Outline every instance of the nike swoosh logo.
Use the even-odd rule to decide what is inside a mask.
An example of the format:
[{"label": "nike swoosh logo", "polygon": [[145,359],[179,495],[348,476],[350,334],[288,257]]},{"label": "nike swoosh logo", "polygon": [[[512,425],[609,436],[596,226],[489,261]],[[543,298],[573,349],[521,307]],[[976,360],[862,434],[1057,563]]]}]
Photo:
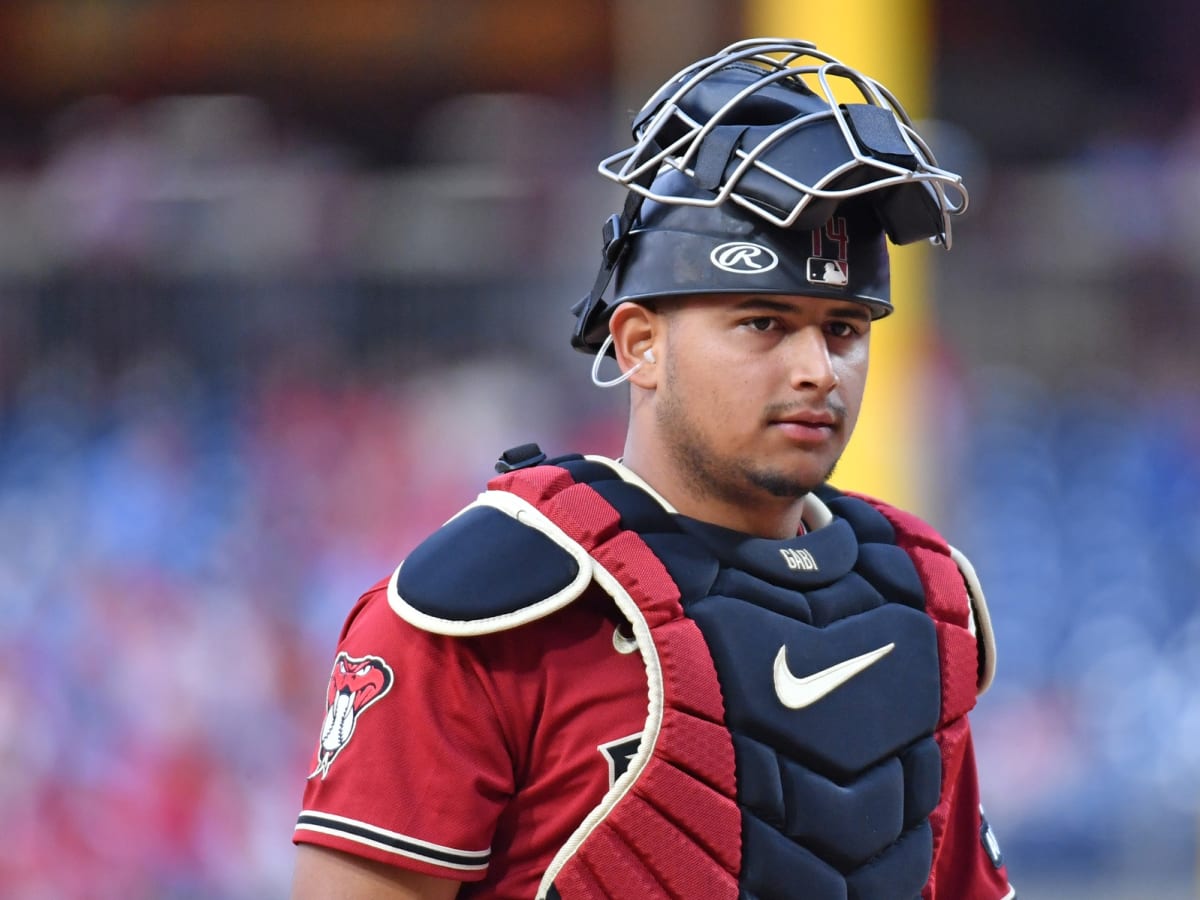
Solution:
[{"label": "nike swoosh logo", "polygon": [[801,679],[792,674],[787,663],[786,645],[781,647],[774,661],[774,685],[777,696],[783,705],[791,710],[806,708],[827,695],[884,657],[894,649],[895,643],[890,643],[882,647],[836,664]]}]

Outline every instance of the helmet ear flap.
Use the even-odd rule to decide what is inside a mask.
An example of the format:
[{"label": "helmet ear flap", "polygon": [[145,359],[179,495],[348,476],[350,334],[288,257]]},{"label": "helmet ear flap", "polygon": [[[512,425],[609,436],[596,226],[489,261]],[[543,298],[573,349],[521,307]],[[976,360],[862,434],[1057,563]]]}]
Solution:
[{"label": "helmet ear flap", "polygon": [[613,214],[606,221],[602,231],[602,262],[591,290],[572,307],[571,311],[577,321],[571,337],[571,347],[586,353],[597,353],[608,335],[607,320],[612,308],[602,299],[621,258],[626,253],[630,224],[637,215],[642,203],[641,195],[630,191],[621,214]]}]

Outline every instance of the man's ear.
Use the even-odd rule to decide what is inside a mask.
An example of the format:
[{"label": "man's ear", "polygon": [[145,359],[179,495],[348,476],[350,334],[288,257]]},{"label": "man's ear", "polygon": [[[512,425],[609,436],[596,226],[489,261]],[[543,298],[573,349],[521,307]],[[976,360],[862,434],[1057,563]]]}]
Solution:
[{"label": "man's ear", "polygon": [[653,388],[657,382],[657,356],[661,356],[661,350],[655,350],[656,340],[661,344],[662,317],[652,310],[635,302],[626,302],[618,305],[611,315],[609,323],[616,360],[622,372],[638,367],[629,377],[630,382],[642,388]]}]

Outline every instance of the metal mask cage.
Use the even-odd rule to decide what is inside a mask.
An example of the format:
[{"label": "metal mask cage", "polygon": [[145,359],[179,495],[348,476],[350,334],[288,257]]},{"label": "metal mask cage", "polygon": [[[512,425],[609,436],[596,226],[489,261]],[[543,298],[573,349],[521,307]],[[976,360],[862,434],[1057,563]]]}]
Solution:
[{"label": "metal mask cage", "polygon": [[[669,204],[716,206],[731,201],[785,230],[797,224],[813,201],[839,202],[871,192],[916,185],[924,186],[940,216],[940,228],[928,237],[948,249],[952,243],[950,217],[965,212],[969,198],[959,175],[941,168],[900,103],[884,86],[807,42],[769,38],[740,41],[680,71],[660,88],[634,121],[634,144],[599,163],[600,173],[642,197]],[[818,177],[805,180],[765,159],[794,133],[834,122],[846,146],[836,151],[841,160]],[[665,196],[650,189],[656,175],[669,165],[697,180],[709,180],[710,197]],[[709,112],[696,94],[708,80],[731,68],[750,75],[751,80]],[[777,123],[746,122],[747,104],[772,91],[777,109],[780,101],[791,117]],[[706,146],[728,154],[728,162],[714,179],[711,171],[698,171]],[[847,105],[835,99],[834,79],[849,83],[864,103]],[[881,152],[863,132],[883,123],[882,143],[892,145]],[[742,132],[753,125],[759,129],[759,139],[751,146],[740,146]],[[737,131],[737,140],[717,134],[726,125]],[[761,185],[773,183],[767,200]],[[874,109],[889,114],[882,123]]]}]

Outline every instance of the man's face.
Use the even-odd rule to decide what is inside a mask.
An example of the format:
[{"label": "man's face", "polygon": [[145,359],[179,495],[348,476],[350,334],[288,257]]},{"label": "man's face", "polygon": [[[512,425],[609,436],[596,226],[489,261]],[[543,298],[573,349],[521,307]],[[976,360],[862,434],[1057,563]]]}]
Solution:
[{"label": "man's face", "polygon": [[790,499],[801,497],[829,478],[849,439],[860,410],[867,372],[871,318],[867,308],[854,302],[786,296],[720,295],[666,301],[659,307],[666,326],[664,370],[655,395],[655,418],[660,437],[678,470],[694,492],[743,506],[764,495]]}]

